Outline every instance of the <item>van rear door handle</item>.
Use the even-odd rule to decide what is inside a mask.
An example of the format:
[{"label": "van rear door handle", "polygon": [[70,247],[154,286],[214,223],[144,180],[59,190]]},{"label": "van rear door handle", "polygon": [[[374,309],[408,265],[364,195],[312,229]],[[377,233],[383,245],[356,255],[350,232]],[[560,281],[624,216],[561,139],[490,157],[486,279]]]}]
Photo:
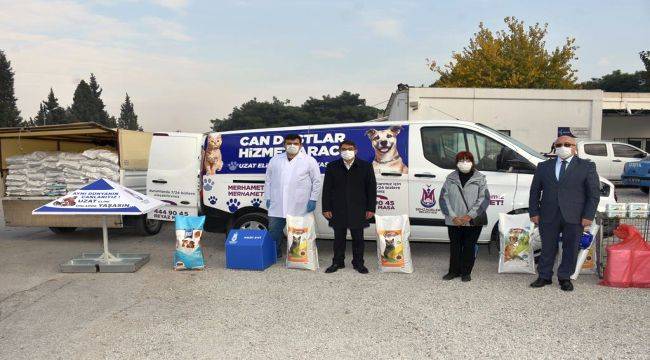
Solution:
[{"label": "van rear door handle", "polygon": [[614,160],[611,161],[613,162],[622,162],[622,160],[616,159]]},{"label": "van rear door handle", "polygon": [[165,184],[168,182],[165,180],[152,180],[153,183]]},{"label": "van rear door handle", "polygon": [[191,203],[188,201],[181,201],[180,203],[184,205],[188,205]]},{"label": "van rear door handle", "polygon": [[381,175],[386,176],[391,176],[400,177],[403,175],[400,173],[381,173]]},{"label": "van rear door handle", "polygon": [[423,173],[421,174],[416,174],[413,176],[417,177],[430,178],[434,178],[437,176],[434,174]]}]

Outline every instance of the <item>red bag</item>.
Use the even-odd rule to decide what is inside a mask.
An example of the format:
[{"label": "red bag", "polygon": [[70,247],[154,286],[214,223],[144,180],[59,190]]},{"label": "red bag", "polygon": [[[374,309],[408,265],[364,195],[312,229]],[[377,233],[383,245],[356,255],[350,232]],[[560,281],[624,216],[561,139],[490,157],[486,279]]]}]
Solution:
[{"label": "red bag", "polygon": [[613,233],[622,241],[607,247],[607,262],[604,274],[604,278],[599,285],[618,287],[633,287],[650,288],[650,245],[643,238],[639,232],[634,226],[626,224],[620,224]]}]

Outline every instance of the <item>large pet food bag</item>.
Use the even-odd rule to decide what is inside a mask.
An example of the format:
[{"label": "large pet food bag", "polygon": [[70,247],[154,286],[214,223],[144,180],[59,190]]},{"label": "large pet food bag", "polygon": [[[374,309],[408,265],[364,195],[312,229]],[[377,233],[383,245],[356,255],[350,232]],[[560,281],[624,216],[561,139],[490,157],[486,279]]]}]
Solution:
[{"label": "large pet food bag", "polygon": [[292,216],[288,215],[286,218],[287,224],[287,247],[286,268],[303,269],[315,271],[319,268],[318,255],[315,239],[316,238],[314,214],[310,213],[304,216]]},{"label": "large pet food bag", "polygon": [[375,216],[377,237],[377,247],[380,272],[391,272],[412,273],[413,271],[409,242],[408,238],[410,234],[410,223],[407,215],[395,216]]},{"label": "large pet food bag", "polygon": [[205,265],[202,249],[200,243],[201,238],[205,221],[205,216],[176,216],[175,220],[176,236],[176,247],[174,255],[174,270],[185,270],[204,269]]},{"label": "large pet food bag", "polygon": [[500,248],[499,264],[498,273],[535,273],[535,265],[532,247],[530,241],[534,226],[530,219],[528,214],[520,214],[512,215],[500,213],[499,218]]}]

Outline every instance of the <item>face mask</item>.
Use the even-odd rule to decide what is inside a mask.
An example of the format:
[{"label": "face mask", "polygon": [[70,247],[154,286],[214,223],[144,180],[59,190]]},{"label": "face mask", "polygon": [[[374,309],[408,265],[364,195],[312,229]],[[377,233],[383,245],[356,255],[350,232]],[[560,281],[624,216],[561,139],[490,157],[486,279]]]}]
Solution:
[{"label": "face mask", "polygon": [[298,153],[300,148],[298,145],[291,144],[286,146],[286,152],[290,155],[294,155]]},{"label": "face mask", "polygon": [[468,161],[461,161],[457,163],[458,170],[464,173],[469,173],[472,168],[472,163]]},{"label": "face mask", "polygon": [[572,156],[572,148],[562,146],[555,149],[556,154],[562,159],[566,159]]},{"label": "face mask", "polygon": [[341,157],[345,160],[350,160],[354,158],[355,156],[355,152],[352,150],[344,150],[346,151],[341,151]]}]

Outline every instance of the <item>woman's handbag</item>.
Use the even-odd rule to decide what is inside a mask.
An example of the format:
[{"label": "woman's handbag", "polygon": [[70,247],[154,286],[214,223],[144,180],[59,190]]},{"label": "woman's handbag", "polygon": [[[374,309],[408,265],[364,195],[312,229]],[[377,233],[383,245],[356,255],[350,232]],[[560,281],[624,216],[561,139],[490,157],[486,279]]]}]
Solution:
[{"label": "woman's handbag", "polygon": [[[474,218],[470,220],[469,224],[472,226],[486,226],[488,223],[487,212],[482,212],[484,213],[479,214]],[[458,187],[463,201],[468,211],[470,209],[466,200],[464,196],[463,189],[459,186],[456,184]]]}]

